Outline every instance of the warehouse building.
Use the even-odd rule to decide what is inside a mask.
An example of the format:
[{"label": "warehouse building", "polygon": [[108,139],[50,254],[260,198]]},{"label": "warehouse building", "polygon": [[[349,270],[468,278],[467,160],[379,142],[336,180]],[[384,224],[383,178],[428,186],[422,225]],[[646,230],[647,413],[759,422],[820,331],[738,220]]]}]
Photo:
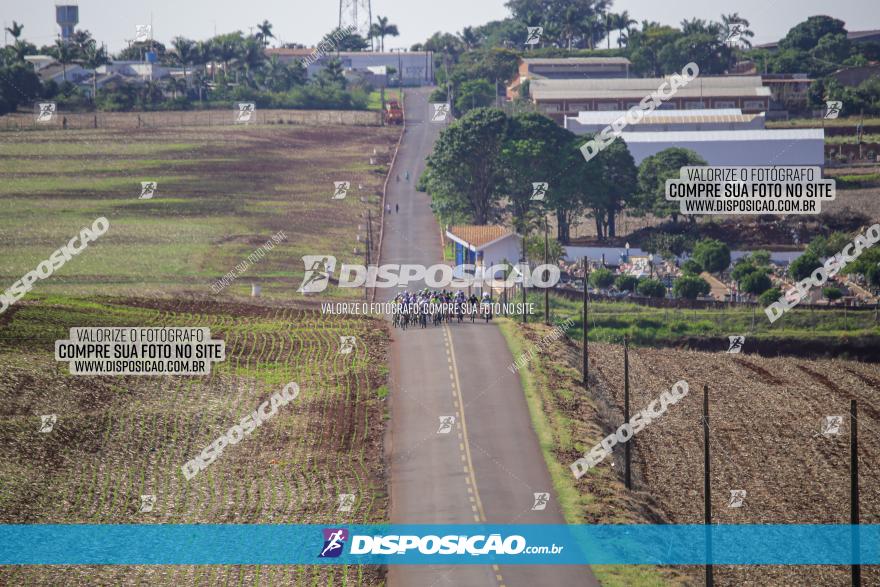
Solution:
[{"label": "warehouse building", "polygon": [[507,86],[507,97],[512,100],[519,96],[521,85],[528,80],[543,79],[580,79],[603,78],[628,78],[631,62],[625,57],[583,57],[581,58],[524,58],[520,60],[517,75]]},{"label": "warehouse building", "polygon": [[[626,79],[535,79],[530,82],[529,95],[536,108],[562,125],[566,116],[573,116],[582,111],[613,110],[626,110],[639,105],[641,100],[655,92],[669,78],[630,78]],[[682,86],[658,108],[671,110],[718,109],[738,108],[745,114],[767,112],[772,92],[763,86],[761,76],[707,76],[694,79],[687,86]]]},{"label": "warehouse building", "polygon": [[[692,131],[709,130],[759,130],[764,128],[764,114],[744,114],[737,108],[727,109],[678,110],[656,110],[652,112],[645,112],[643,118],[635,124],[627,123],[626,132]],[[628,111],[585,111],[573,117],[565,116],[564,127],[576,134],[598,133],[618,119],[626,117]]]},{"label": "warehouse building", "polygon": [[770,129],[763,130],[648,132],[624,132],[620,136],[626,143],[637,165],[646,158],[671,147],[679,147],[696,151],[709,165],[722,166],[824,166],[824,129]]}]

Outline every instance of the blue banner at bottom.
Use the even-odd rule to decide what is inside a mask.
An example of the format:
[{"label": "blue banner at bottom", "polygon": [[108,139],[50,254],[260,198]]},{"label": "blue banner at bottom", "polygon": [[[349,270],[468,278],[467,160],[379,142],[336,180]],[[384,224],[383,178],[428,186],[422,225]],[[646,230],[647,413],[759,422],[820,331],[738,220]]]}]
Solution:
[{"label": "blue banner at bottom", "polygon": [[593,525],[505,525],[483,524],[453,525],[360,525],[338,526],[298,525],[0,525],[0,565],[179,565],[408,564],[554,564],[772,565],[880,565],[880,526],[876,525]]}]

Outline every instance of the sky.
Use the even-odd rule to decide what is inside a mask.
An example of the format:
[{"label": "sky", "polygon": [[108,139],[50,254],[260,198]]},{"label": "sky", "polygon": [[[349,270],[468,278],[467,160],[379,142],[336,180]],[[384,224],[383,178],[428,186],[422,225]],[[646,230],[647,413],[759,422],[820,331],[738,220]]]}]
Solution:
[{"label": "sky", "polygon": [[[113,52],[120,51],[134,35],[136,25],[153,23],[154,39],[166,43],[178,35],[201,40],[218,33],[240,30],[247,34],[255,24],[267,19],[274,25],[273,32],[280,41],[313,45],[338,23],[339,1],[333,0],[159,0],[79,0],[80,29],[87,29]],[[751,22],[755,44],[779,40],[794,25],[812,15],[827,14],[846,22],[848,30],[880,29],[880,3],[874,0],[738,0],[734,3],[723,0],[615,0],[611,10],[618,13],[626,9],[636,21],[649,20],[676,26],[685,18],[720,19],[720,15],[736,11]],[[388,16],[401,32],[399,38],[386,38],[386,49],[410,46],[423,41],[436,31],[459,32],[465,26],[474,26],[506,17],[508,13],[503,0],[372,0],[372,15]],[[52,43],[60,30],[54,22],[54,0],[0,0],[0,15],[5,29],[14,20],[25,25],[23,37],[39,46]]]}]

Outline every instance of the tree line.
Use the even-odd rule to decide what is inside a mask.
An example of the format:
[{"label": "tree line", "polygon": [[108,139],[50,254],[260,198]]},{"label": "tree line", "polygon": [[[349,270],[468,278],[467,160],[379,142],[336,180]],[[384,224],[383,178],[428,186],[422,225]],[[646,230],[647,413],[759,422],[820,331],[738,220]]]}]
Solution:
[{"label": "tree line", "polygon": [[[508,219],[524,235],[541,225],[547,215],[554,215],[558,241],[564,245],[570,242],[572,228],[583,215],[593,219],[599,240],[617,237],[617,219],[625,209],[631,214],[652,214],[678,221],[678,208],[665,200],[665,180],[677,176],[681,167],[687,165],[707,165],[694,151],[678,148],[668,149],[645,159],[638,168],[625,142],[619,138],[588,162],[579,150],[592,136],[577,136],[540,113],[526,112],[509,116],[496,108],[475,108],[453,122],[440,134],[418,187],[431,195],[434,210],[444,222],[486,224]],[[544,198],[533,199],[534,184],[547,182],[548,188]]]},{"label": "tree line", "polygon": [[[249,36],[239,31],[219,35],[199,41],[180,36],[174,38],[168,46],[155,40],[135,41],[112,57],[87,30],[76,30],[69,40],[60,40],[39,48],[21,37],[25,26],[16,22],[6,29],[13,41],[0,50],[0,114],[13,111],[19,106],[40,99],[51,99],[68,109],[97,109],[111,111],[168,109],[186,109],[194,107],[228,107],[228,103],[235,100],[254,101],[259,107],[365,109],[368,102],[369,84],[349,81],[345,76],[340,62],[331,55],[326,67],[312,80],[308,80],[305,66],[299,59],[286,64],[276,56],[267,57],[265,50],[273,36],[273,24],[264,19]],[[99,89],[97,68],[114,60],[144,62],[150,53],[159,65],[182,68],[184,75],[134,84],[124,80],[114,80]],[[43,85],[24,57],[40,54],[53,56],[62,69],[61,83],[50,82]],[[322,42],[336,50],[363,49],[369,42],[358,35],[335,29],[325,35]],[[90,94],[69,79],[68,70],[75,64],[92,71],[92,86]],[[380,16],[371,32],[383,43],[386,36],[399,34],[396,27]]]}]

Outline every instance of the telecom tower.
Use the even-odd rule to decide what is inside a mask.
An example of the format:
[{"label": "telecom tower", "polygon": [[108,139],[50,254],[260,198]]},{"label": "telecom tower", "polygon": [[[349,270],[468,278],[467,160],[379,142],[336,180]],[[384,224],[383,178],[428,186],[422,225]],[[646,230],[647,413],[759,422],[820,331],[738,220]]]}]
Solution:
[{"label": "telecom tower", "polygon": [[370,30],[372,22],[371,5],[371,0],[339,0],[339,28],[354,27],[354,32],[360,35],[364,38],[370,40],[371,50],[373,47],[373,40],[370,35]]}]

